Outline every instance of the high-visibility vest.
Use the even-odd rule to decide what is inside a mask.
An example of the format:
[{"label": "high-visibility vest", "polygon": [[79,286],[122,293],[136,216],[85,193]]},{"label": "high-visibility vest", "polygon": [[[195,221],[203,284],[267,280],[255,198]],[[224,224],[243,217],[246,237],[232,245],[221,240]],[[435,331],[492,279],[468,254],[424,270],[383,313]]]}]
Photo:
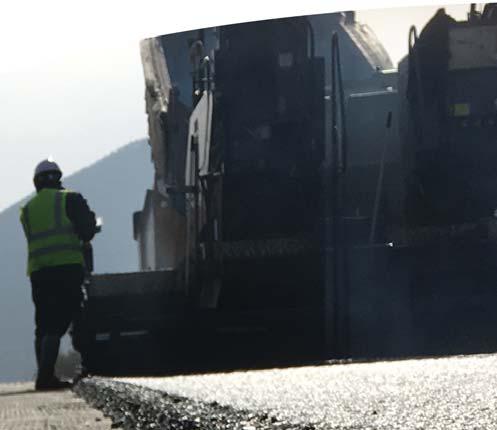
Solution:
[{"label": "high-visibility vest", "polygon": [[43,189],[21,209],[21,220],[28,244],[28,256],[27,273],[29,277],[33,272],[43,268],[71,264],[83,264],[84,260],[81,241],[75,233],[71,222],[66,213],[66,198],[69,191],[53,189]]}]

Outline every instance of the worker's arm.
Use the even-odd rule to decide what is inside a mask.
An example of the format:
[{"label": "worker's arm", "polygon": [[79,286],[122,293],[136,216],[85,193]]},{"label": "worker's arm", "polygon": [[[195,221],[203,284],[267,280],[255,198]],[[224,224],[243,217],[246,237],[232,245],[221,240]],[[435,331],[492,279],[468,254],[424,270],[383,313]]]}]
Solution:
[{"label": "worker's arm", "polygon": [[67,194],[66,205],[66,213],[73,225],[75,232],[83,242],[88,242],[92,240],[97,230],[95,213],[91,211],[86,201],[81,194],[73,192]]}]

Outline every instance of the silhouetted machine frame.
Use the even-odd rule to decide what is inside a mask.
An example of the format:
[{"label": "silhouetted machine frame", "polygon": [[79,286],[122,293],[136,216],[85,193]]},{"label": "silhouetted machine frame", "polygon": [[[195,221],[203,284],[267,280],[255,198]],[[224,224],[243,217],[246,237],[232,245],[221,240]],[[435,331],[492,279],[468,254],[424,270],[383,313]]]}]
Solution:
[{"label": "silhouetted machine frame", "polygon": [[[480,32],[497,34],[492,4],[479,15],[473,6],[466,22],[456,23],[440,11],[418,37],[412,29],[409,56],[400,63],[398,75],[381,73],[373,79],[391,82],[368,91],[344,90],[338,35],[329,36],[331,66],[326,93],[324,59],[316,56],[314,34],[306,17],[220,27],[213,51],[203,33],[190,44],[193,73],[193,109],[183,109],[170,82],[162,50],[157,38],[142,42],[152,151],[156,165],[155,198],[156,238],[161,227],[165,238],[158,240],[166,249],[181,249],[169,259],[170,270],[94,276],[78,336],[87,367],[94,372],[115,373],[164,369],[166,364],[186,369],[200,365],[244,365],[312,358],[401,356],[485,351],[497,347],[493,334],[493,286],[497,278],[495,244],[496,222],[487,206],[497,192],[497,186],[475,195],[476,207],[468,207],[458,193],[470,184],[497,181],[490,169],[479,170],[474,164],[483,159],[490,165],[497,156],[486,145],[495,135],[496,114],[487,102],[496,91],[487,79],[497,64],[479,64],[487,57],[457,51],[457,38],[472,41]],[[462,147],[472,120],[488,125],[477,136],[476,155]],[[486,81],[485,91],[464,90],[466,82]],[[175,136],[171,130],[187,120],[189,132]],[[135,217],[135,234],[146,221],[143,212]],[[452,60],[433,67],[430,58],[446,59],[450,53]],[[450,197],[457,210],[453,214],[444,203]],[[438,79],[437,91],[427,90],[426,84]],[[181,230],[180,240],[170,239]],[[475,116],[467,104],[476,106]]]}]

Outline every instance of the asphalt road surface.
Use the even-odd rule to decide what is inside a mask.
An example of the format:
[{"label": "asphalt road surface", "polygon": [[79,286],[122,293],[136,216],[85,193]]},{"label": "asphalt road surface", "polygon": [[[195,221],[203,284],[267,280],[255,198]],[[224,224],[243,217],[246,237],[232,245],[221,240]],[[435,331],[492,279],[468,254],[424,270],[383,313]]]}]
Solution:
[{"label": "asphalt road surface", "polygon": [[192,399],[203,403],[216,402],[221,405],[267,414],[283,422],[304,426],[311,425],[318,428],[349,429],[497,429],[497,355],[473,356],[348,364],[336,364],[306,367],[198,375],[151,378],[119,378],[115,380]]}]

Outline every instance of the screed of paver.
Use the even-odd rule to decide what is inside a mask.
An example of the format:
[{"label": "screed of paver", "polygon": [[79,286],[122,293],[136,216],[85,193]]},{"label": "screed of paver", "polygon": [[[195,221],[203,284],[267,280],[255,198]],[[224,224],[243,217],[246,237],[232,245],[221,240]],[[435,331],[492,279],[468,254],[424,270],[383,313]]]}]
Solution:
[{"label": "screed of paver", "polygon": [[69,430],[90,429],[105,430],[110,429],[112,424],[111,420],[104,417],[100,411],[91,408],[82,400],[69,390],[46,392],[35,392],[33,383],[13,383],[11,384],[0,384],[0,430],[56,430],[60,429]]}]

